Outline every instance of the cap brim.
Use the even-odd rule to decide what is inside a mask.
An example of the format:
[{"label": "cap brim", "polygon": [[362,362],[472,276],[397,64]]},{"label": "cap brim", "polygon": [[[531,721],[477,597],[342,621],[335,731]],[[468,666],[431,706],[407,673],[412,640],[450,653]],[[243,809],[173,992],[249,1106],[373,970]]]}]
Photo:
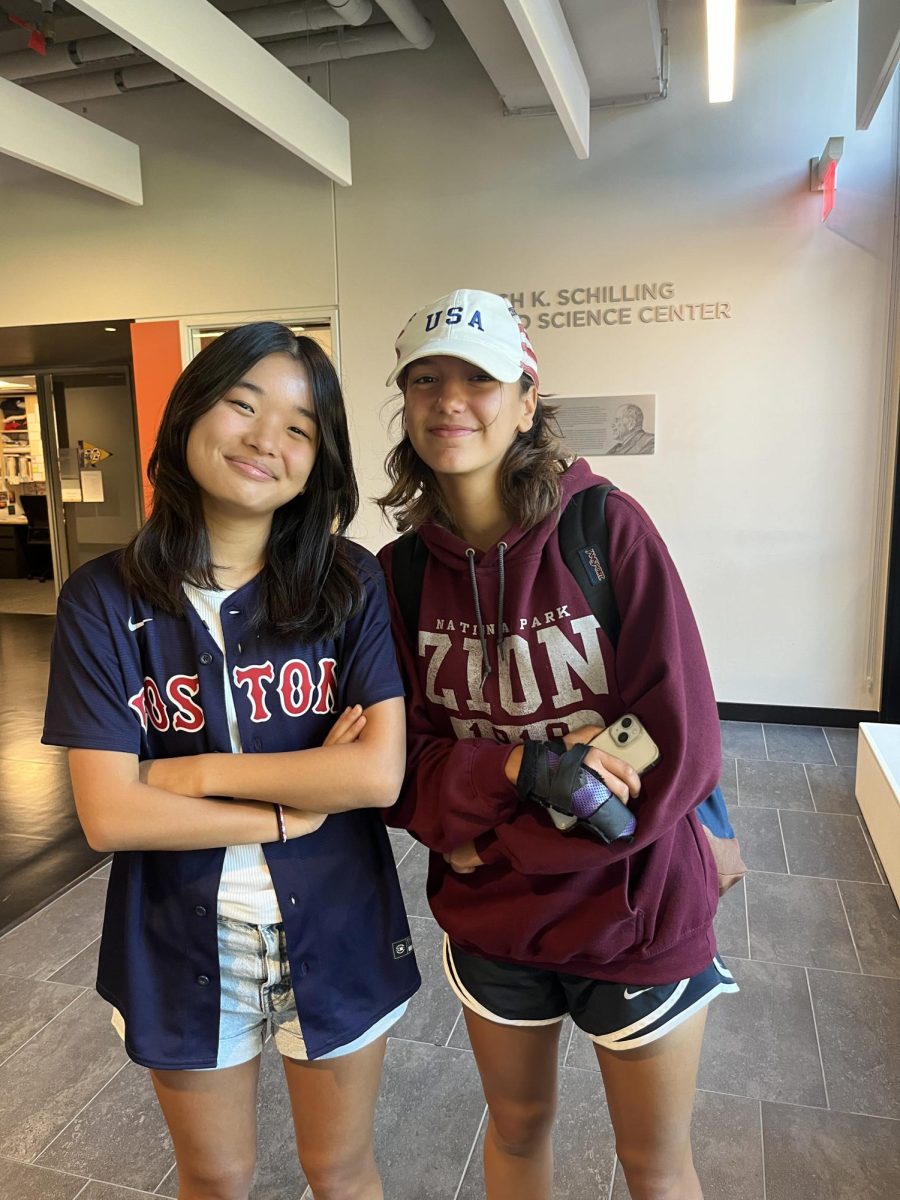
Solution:
[{"label": "cap brim", "polygon": [[496,357],[492,356],[487,349],[476,357],[469,353],[465,353],[453,342],[445,343],[434,341],[399,360],[396,366],[386,380],[386,387],[393,386],[404,369],[412,363],[420,359],[443,355],[469,362],[487,372],[500,382],[510,383],[518,381],[523,373],[528,373],[525,368],[517,367],[514,374],[507,361],[498,362]]}]

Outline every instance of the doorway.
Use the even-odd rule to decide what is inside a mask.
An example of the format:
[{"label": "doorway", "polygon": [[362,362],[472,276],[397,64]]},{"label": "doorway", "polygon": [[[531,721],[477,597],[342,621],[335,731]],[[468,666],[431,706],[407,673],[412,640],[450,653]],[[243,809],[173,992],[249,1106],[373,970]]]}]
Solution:
[{"label": "doorway", "polygon": [[[0,409],[3,418],[0,469],[0,613],[55,614],[57,593],[65,579],[83,563],[127,544],[143,520],[127,321],[111,325],[88,324],[0,330],[0,351],[29,354],[31,371],[4,367],[0,357]],[[76,343],[84,349],[84,365],[55,367],[33,362],[38,353],[50,353],[61,337],[67,354]]]},{"label": "doorway", "polygon": [[44,444],[39,414],[36,377],[32,375],[17,376],[9,373],[0,378],[0,412],[2,416],[2,465],[0,469],[0,609],[10,612],[55,613],[55,590],[49,582],[53,577],[51,543],[47,510]]},{"label": "doorway", "polygon": [[39,395],[52,449],[48,487],[54,517],[56,577],[62,581],[85,562],[126,545],[137,531],[142,520],[134,411],[129,371],[123,368],[99,372],[83,369],[48,373],[39,377]]}]

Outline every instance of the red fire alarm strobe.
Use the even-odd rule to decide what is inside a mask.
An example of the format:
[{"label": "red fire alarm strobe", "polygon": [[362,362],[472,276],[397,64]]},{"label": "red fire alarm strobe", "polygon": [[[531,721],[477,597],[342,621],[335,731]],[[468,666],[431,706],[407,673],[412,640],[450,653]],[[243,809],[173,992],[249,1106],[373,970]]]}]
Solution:
[{"label": "red fire alarm strobe", "polygon": [[836,174],[837,164],[842,155],[844,139],[840,137],[829,138],[821,157],[810,159],[810,191],[823,193],[822,221],[826,221],[834,206],[836,186]]}]

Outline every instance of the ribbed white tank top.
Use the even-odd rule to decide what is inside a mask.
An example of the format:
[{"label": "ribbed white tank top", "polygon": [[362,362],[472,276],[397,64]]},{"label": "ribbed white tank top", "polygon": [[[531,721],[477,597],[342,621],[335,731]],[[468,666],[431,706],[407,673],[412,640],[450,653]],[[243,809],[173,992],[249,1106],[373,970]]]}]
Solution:
[{"label": "ribbed white tank top", "polygon": [[[217,907],[219,916],[255,924],[273,924],[281,921],[281,913],[261,844],[233,846],[227,848],[218,892]],[[223,654],[223,680],[228,727],[232,751],[241,754],[242,748],[230,681],[226,647],[220,612],[221,607],[234,590],[217,590],[201,589],[186,583],[182,586],[188,598]],[[277,831],[276,816],[272,811],[273,839]]]}]

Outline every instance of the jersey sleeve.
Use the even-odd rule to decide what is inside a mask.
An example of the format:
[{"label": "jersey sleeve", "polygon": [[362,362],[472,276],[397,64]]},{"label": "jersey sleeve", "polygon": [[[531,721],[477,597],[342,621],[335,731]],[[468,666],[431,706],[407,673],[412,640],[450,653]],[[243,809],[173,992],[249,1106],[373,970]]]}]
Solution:
[{"label": "jersey sleeve", "polygon": [[610,520],[610,560],[621,628],[614,664],[625,709],[637,715],[660,748],[660,762],[642,778],[641,795],[630,804],[638,822],[633,841],[604,845],[583,831],[562,835],[547,827],[527,805],[475,845],[486,863],[506,858],[517,870],[527,874],[558,874],[590,869],[640,851],[656,840],[707,797],[720,778],[721,746],[717,708],[700,636],[682,582],[666,547],[648,519],[629,497],[610,499],[621,508],[619,530]]},{"label": "jersey sleeve", "polygon": [[140,696],[139,670],[134,670],[133,691],[129,691],[126,666],[104,609],[86,586],[70,588],[66,586],[60,595],[51,652],[51,664],[42,743],[75,748],[107,750],[141,754],[142,728],[139,712],[129,706],[129,695]]},{"label": "jersey sleeve", "polygon": [[[407,692],[407,770],[400,798],[383,816],[389,825],[407,829],[415,838],[437,853],[447,853],[487,832],[510,817],[519,805],[517,793],[504,774],[504,765],[513,747],[481,739],[460,740],[439,734],[430,719],[413,649],[389,583],[391,622]],[[391,545],[381,550],[379,557],[390,581]]]},{"label": "jersey sleeve", "polygon": [[374,557],[358,547],[354,547],[359,566],[360,578],[364,588],[364,600],[360,609],[347,623],[343,632],[340,674],[343,700],[347,705],[360,704],[364,709],[384,700],[403,696],[404,688],[396,657],[391,630],[388,602],[383,575]]}]

